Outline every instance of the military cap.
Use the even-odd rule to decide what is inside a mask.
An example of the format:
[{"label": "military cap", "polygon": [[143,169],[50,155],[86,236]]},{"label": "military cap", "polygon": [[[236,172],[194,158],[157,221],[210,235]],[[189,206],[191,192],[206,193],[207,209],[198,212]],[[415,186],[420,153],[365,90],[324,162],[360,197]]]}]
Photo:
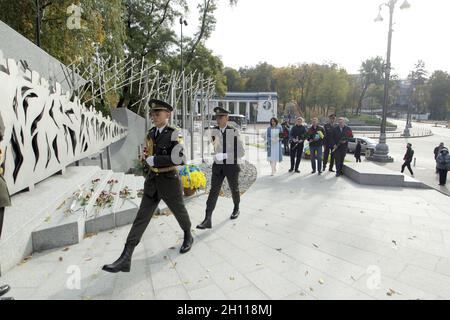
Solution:
[{"label": "military cap", "polygon": [[151,99],[149,102],[151,109],[150,111],[153,111],[162,110],[170,112],[173,111],[173,107],[171,105],[164,101],[156,99]]},{"label": "military cap", "polygon": [[336,115],[337,114],[332,113],[334,114],[331,114],[327,117],[332,118],[334,117],[335,119]]},{"label": "military cap", "polygon": [[216,116],[221,116],[228,115],[231,113],[225,109],[221,107],[215,107],[213,111],[215,112]]}]

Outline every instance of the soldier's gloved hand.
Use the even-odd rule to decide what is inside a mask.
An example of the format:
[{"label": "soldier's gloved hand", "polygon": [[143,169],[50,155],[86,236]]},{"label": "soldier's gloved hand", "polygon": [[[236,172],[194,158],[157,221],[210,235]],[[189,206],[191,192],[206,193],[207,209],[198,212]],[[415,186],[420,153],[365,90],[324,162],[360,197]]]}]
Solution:
[{"label": "soldier's gloved hand", "polygon": [[227,154],[225,153],[219,153],[215,155],[215,157],[216,161],[220,162],[227,159]]},{"label": "soldier's gloved hand", "polygon": [[149,166],[154,167],[154,158],[156,157],[152,156],[150,158],[149,156],[146,160],[146,162],[147,162]]}]

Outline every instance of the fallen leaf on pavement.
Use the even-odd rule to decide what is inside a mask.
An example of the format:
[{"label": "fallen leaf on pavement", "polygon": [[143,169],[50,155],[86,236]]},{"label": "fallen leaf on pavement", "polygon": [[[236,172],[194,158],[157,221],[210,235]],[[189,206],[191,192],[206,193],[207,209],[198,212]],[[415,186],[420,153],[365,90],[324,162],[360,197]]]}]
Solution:
[{"label": "fallen leaf on pavement", "polygon": [[66,252],[71,248],[68,247],[66,248],[61,251]]},{"label": "fallen leaf on pavement", "polygon": [[64,202],[63,202],[58,206],[56,210],[59,210],[65,205],[66,201],[65,199]]},{"label": "fallen leaf on pavement", "polygon": [[59,260],[60,262],[64,260],[63,259],[62,257],[59,257]]},{"label": "fallen leaf on pavement", "polygon": [[313,245],[314,247],[319,248],[319,246],[313,243]]},{"label": "fallen leaf on pavement", "polygon": [[319,279],[319,281],[318,282],[323,285],[324,284],[324,280],[323,279]]},{"label": "fallen leaf on pavement", "polygon": [[282,250],[282,248],[275,249],[278,251],[281,252]]},{"label": "fallen leaf on pavement", "polygon": [[232,281],[236,280],[234,279],[236,278],[232,276],[231,275],[229,279]]},{"label": "fallen leaf on pavement", "polygon": [[20,264],[23,264],[29,261],[32,257],[33,256],[28,256],[26,257],[22,260]]},{"label": "fallen leaf on pavement", "polygon": [[308,276],[309,272],[310,271],[306,271],[305,274],[305,276]]},{"label": "fallen leaf on pavement", "polygon": [[88,257],[83,260],[85,261],[91,261],[92,259],[92,257]]},{"label": "fallen leaf on pavement", "polygon": [[396,291],[390,288],[386,294],[389,296],[391,296],[397,293]]}]

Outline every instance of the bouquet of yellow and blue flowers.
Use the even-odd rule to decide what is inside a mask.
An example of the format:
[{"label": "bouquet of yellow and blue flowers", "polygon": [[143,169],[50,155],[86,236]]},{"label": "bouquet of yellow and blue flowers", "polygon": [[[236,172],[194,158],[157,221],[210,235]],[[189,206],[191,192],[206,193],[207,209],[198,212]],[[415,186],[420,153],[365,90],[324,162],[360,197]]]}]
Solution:
[{"label": "bouquet of yellow and blue flowers", "polygon": [[193,165],[185,165],[180,169],[179,173],[181,178],[182,184],[185,189],[197,190],[198,189],[205,189],[206,187],[206,179],[205,175],[197,166]]}]

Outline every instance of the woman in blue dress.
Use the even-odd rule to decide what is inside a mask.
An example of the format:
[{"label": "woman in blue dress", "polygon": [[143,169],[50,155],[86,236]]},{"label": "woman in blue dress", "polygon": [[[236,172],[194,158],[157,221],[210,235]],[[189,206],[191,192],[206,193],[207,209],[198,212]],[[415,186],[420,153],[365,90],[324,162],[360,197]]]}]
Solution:
[{"label": "woman in blue dress", "polygon": [[282,132],[282,127],[278,125],[279,121],[275,118],[270,119],[270,125],[267,129],[266,133],[266,137],[267,157],[272,169],[272,176],[276,174],[277,168],[277,163],[282,162],[282,149],[280,136]]}]

